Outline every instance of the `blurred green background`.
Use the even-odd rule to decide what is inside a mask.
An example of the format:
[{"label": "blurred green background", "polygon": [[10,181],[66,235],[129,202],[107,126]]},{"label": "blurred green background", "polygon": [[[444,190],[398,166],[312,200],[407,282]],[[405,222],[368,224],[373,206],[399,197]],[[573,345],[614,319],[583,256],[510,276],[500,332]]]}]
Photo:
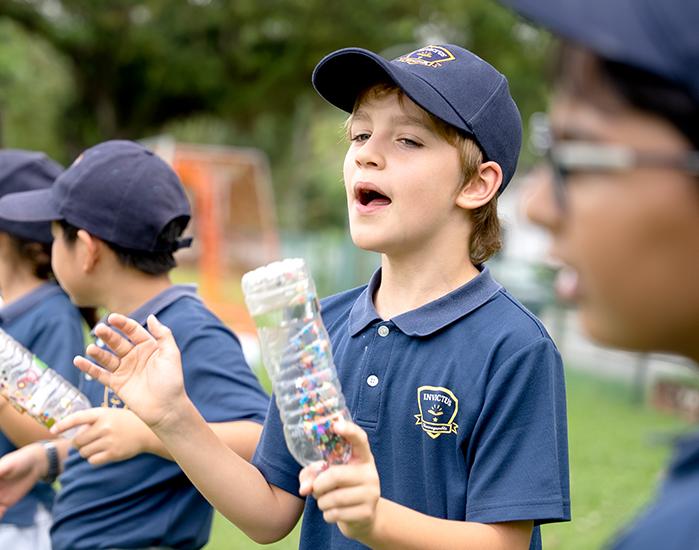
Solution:
[{"label": "blurred green background", "polygon": [[313,230],[344,227],[346,215],[340,168],[345,148],[339,127],[345,115],[324,103],[311,86],[312,69],[323,56],[341,47],[360,46],[391,58],[430,43],[453,43],[469,48],[508,76],[513,95],[525,118],[544,107],[546,96],[543,62],[548,36],[524,24],[492,0],[372,1],[357,3],[340,0],[3,0],[0,4],[0,110],[2,114],[2,146],[42,150],[66,165],[88,146],[113,138],[140,139],[168,133],[180,141],[261,148],[270,157],[280,226],[289,230]]}]

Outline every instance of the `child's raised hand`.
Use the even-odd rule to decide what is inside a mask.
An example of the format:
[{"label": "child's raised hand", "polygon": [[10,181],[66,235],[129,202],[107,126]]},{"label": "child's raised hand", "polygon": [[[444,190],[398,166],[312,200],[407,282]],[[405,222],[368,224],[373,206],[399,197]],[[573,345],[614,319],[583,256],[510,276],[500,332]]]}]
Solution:
[{"label": "child's raised hand", "polygon": [[176,428],[177,420],[174,416],[180,406],[188,402],[184,387],[180,354],[171,332],[152,315],[148,317],[148,331],[135,321],[120,314],[110,314],[109,324],[127,336],[128,340],[104,324],[97,325],[95,332],[115,354],[91,344],[87,349],[87,353],[105,368],[101,368],[80,355],[74,359],[75,366],[114,391],[125,404],[149,426],[170,429]]},{"label": "child's raised hand", "polygon": [[330,467],[324,470],[313,464],[303,469],[299,477],[301,484],[300,491],[301,497],[312,493],[327,523],[336,523],[344,535],[361,541],[363,537],[370,535],[376,518],[376,510],[380,497],[380,481],[366,433],[354,423],[340,421],[333,426],[334,431],[352,443],[352,454],[347,464]]}]

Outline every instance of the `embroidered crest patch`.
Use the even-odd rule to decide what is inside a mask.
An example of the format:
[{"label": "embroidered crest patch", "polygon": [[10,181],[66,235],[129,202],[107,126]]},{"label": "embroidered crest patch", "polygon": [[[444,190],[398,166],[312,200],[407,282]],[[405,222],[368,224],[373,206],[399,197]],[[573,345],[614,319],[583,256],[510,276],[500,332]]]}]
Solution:
[{"label": "embroidered crest patch", "polygon": [[434,67],[440,67],[442,63],[453,60],[455,59],[454,55],[445,48],[438,46],[427,46],[397,59],[396,62],[403,62],[413,65],[417,64]]},{"label": "embroidered crest patch", "polygon": [[417,390],[418,400],[419,414],[414,415],[417,420],[415,425],[421,425],[423,430],[431,437],[435,439],[442,434],[457,433],[458,427],[454,420],[458,411],[458,400],[452,392],[446,388],[431,386],[422,386]]}]

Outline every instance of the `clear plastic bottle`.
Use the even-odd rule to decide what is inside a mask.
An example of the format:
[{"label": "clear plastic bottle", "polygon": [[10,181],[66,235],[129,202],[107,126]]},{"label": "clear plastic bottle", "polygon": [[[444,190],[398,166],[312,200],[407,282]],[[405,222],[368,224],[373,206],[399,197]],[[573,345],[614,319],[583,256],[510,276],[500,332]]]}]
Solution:
[{"label": "clear plastic bottle", "polygon": [[[74,412],[92,407],[90,401],[71,384],[20,344],[0,328],[0,394],[8,399],[18,410],[26,412],[42,424],[49,428],[57,421]],[[61,437],[71,438],[78,432],[76,428],[63,433]]]},{"label": "clear plastic bottle", "polygon": [[350,421],[351,417],[346,405],[333,361],[330,341],[319,312],[320,308],[314,282],[303,259],[286,259],[244,274],[242,284],[248,309],[255,323],[260,342],[263,361],[272,382],[288,448],[294,458],[303,466],[319,460],[329,464],[342,464],[348,461],[351,451],[350,443],[333,432],[333,424],[341,419]]}]

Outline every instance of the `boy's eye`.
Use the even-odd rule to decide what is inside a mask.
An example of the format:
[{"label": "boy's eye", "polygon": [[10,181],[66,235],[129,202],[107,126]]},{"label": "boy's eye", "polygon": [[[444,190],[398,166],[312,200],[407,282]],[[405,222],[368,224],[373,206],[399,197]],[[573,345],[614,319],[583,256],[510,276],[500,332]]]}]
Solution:
[{"label": "boy's eye", "polygon": [[370,134],[366,133],[357,133],[352,137],[352,141],[356,141],[361,142],[368,140],[370,138]]},{"label": "boy's eye", "polygon": [[422,144],[418,142],[408,138],[401,138],[400,141],[405,145],[409,147],[422,147]]}]

